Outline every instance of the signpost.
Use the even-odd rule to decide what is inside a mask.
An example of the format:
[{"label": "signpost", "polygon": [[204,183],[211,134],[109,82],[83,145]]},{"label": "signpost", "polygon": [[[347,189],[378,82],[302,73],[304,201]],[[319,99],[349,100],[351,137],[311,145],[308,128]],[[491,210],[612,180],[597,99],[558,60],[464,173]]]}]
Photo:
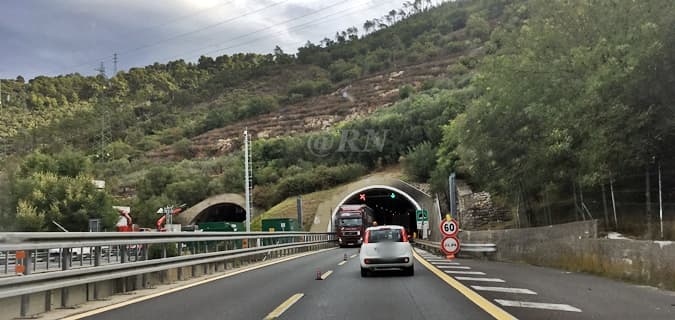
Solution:
[{"label": "signpost", "polygon": [[426,239],[427,238],[428,230],[428,222],[429,218],[428,215],[428,211],[425,209],[421,210],[416,210],[415,216],[416,214],[417,230],[421,230],[422,238],[422,239]]},{"label": "signpost", "polygon": [[454,256],[458,251],[459,253],[460,246],[459,241],[457,238],[453,237],[445,237],[441,242],[441,249],[446,255],[447,256]]},{"label": "signpost", "polygon": [[456,237],[457,234],[459,230],[458,225],[456,220],[447,220],[447,219],[443,221],[442,222],[440,226],[441,232],[444,236],[445,237]]},{"label": "signpost", "polygon": [[459,225],[456,220],[452,219],[451,215],[447,214],[445,220],[441,222],[440,227],[441,234],[444,236],[440,244],[440,248],[443,253],[445,253],[448,259],[453,259],[460,249],[460,244],[457,236],[459,229]]}]

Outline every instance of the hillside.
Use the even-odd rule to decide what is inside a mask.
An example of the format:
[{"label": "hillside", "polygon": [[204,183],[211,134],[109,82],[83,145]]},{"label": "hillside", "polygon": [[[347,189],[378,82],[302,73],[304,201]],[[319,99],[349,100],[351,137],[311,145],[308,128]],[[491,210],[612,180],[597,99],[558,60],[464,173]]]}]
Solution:
[{"label": "hillside", "polygon": [[[647,238],[656,238],[656,212],[671,210],[675,202],[674,131],[675,41],[670,33],[675,24],[672,1],[628,2],[483,0],[444,2],[412,1],[384,16],[364,22],[365,35],[354,26],[316,44],[308,43],[291,55],[277,48],[271,54],[239,54],[200,58],[196,64],[176,61],[123,71],[111,78],[71,75],[12,81],[7,85],[15,98],[0,114],[7,124],[0,129],[0,151],[7,155],[0,187],[11,191],[0,196],[0,213],[10,228],[23,229],[33,225],[50,230],[49,220],[70,218],[75,230],[93,211],[93,190],[85,200],[61,190],[60,185],[84,189],[86,178],[105,179],[109,184],[98,203],[130,204],[138,210],[138,222],[149,223],[156,208],[170,203],[195,203],[213,194],[241,191],[243,183],[240,136],[247,127],[253,134],[254,204],[270,209],[289,197],[328,189],[398,163],[407,177],[418,182],[428,182],[442,198],[447,192],[447,176],[454,171],[477,189],[490,191],[498,205],[512,209],[522,226],[546,224],[601,217],[605,227]],[[370,152],[334,152],[319,158],[309,147],[313,138],[339,139],[341,130],[386,134],[381,150]],[[362,134],[355,146],[366,147],[368,138]]]},{"label": "hillside", "polygon": [[[425,81],[448,77],[447,66],[456,62],[458,56],[442,56],[423,63],[407,65],[377,73],[356,80],[330,93],[312,97],[297,103],[285,105],[279,110],[243,120],[221,128],[214,129],[191,138],[191,148],[197,158],[224,155],[241,148],[242,134],[246,127],[252,133],[255,139],[263,139],[273,137],[313,132],[328,129],[340,122],[363,117],[373,113],[377,109],[389,106],[400,99],[399,88],[407,84],[418,90]],[[165,146],[146,154],[150,159],[159,160],[181,159],[181,157],[172,146]]]}]

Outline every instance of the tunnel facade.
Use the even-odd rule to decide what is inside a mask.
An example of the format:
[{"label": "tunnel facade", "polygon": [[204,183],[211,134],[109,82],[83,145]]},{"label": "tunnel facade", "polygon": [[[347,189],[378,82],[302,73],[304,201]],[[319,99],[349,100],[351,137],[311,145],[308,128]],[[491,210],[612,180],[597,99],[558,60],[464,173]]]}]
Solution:
[{"label": "tunnel facade", "polygon": [[244,222],[246,217],[245,204],[245,198],[238,194],[227,193],[229,194],[222,194],[210,197],[191,207],[184,212],[174,218],[175,221],[184,225],[190,225],[205,222],[227,221],[230,222]]},{"label": "tunnel facade", "polygon": [[[333,224],[335,220],[335,216],[340,206],[348,204],[366,204],[374,210],[378,224],[389,224],[402,225],[412,232],[417,231],[417,224],[415,214],[417,210],[427,210],[429,215],[428,226],[429,230],[428,237],[432,239],[440,238],[438,227],[440,220],[440,211],[437,199],[417,188],[399,179],[384,177],[370,177],[345,186],[342,190],[319,206],[315,220],[317,226],[323,225],[322,230],[333,231]],[[330,216],[323,216],[323,211],[330,207]]]},{"label": "tunnel facade", "polygon": [[372,208],[375,216],[375,221],[381,225],[401,225],[411,232],[417,232],[417,226],[415,216],[416,211],[423,208],[415,199],[405,192],[395,187],[384,185],[371,185],[353,191],[338,203],[333,214],[333,221],[339,207],[343,205],[364,204]]}]

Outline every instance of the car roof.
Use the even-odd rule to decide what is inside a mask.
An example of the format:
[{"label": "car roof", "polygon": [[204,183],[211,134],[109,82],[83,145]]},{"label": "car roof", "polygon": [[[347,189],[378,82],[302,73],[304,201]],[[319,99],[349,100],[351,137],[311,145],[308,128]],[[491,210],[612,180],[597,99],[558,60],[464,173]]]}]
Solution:
[{"label": "car roof", "polygon": [[383,225],[381,226],[373,226],[366,229],[369,230],[373,230],[390,229],[405,229],[401,226],[397,225]]}]

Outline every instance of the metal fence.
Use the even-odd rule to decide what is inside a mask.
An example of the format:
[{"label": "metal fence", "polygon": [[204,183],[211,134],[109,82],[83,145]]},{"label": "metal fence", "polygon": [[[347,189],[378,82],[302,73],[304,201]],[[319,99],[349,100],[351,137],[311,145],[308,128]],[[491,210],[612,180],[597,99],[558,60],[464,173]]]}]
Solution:
[{"label": "metal fence", "polygon": [[293,248],[305,248],[336,241],[333,233],[279,232],[275,233],[263,232],[246,233],[238,232],[138,232],[108,233],[104,232],[80,233],[69,233],[0,233],[0,261],[3,267],[0,271],[0,298],[13,296],[98,281],[206,263],[218,262],[255,255],[264,259],[273,252]]}]

